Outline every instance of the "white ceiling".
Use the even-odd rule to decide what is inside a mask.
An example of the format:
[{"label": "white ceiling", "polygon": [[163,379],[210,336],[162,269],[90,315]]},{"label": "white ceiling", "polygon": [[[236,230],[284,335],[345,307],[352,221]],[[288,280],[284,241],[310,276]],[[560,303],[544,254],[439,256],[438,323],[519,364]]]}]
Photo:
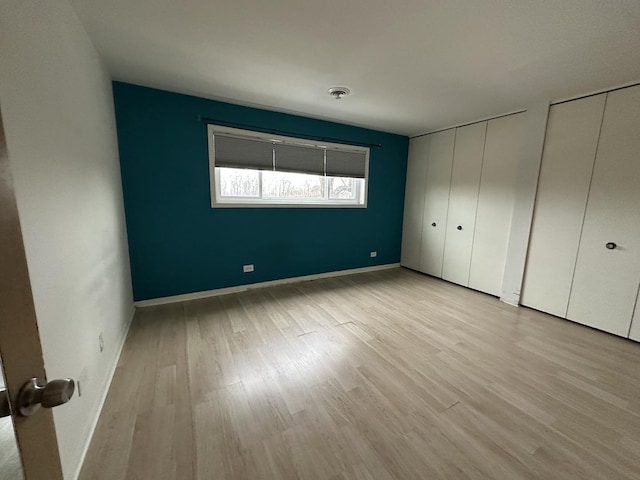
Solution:
[{"label": "white ceiling", "polygon": [[[640,81],[640,0],[228,0],[72,0],[80,17],[116,80],[248,105],[289,112],[408,135],[412,135],[521,109],[536,101],[563,99],[607,88]],[[353,94],[341,100],[333,100],[325,91],[331,86],[348,86]]]}]

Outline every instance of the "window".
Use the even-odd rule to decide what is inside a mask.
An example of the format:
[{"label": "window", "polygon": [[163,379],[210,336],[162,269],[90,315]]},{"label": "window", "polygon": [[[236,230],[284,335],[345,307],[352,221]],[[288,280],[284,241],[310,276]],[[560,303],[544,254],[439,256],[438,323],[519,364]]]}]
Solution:
[{"label": "window", "polygon": [[208,125],[211,191],[211,207],[366,207],[369,148],[365,147],[311,141],[213,125]]}]

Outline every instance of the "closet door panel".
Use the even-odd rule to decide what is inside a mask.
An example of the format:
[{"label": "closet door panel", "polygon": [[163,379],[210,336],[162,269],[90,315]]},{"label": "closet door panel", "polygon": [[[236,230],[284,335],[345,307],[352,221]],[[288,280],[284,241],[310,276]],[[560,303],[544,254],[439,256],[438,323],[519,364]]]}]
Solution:
[{"label": "closet door panel", "polygon": [[509,237],[514,198],[514,188],[517,166],[521,158],[524,121],[524,113],[495,119],[488,122],[478,202],[469,281],[469,287],[497,296],[501,293],[502,281]]},{"label": "closet door panel", "polygon": [[481,122],[456,129],[456,133],[448,211],[442,277],[447,280],[464,286],[468,286],[478,196],[487,122]]},{"label": "closet door panel", "polygon": [[434,276],[441,277],[446,225],[455,135],[455,129],[448,130],[431,134],[427,166],[424,211],[422,226],[422,237],[420,270]]},{"label": "closet door panel", "polygon": [[607,97],[603,121],[586,211],[568,310],[568,319],[621,336],[628,336],[640,281],[640,86],[610,92]]},{"label": "closet door panel", "polygon": [[636,303],[635,310],[630,330],[629,337],[631,339],[640,342],[640,305],[637,303],[640,302],[640,294],[637,298]]},{"label": "closet door panel", "polygon": [[420,253],[424,207],[427,165],[430,142],[430,136],[425,136],[410,140],[409,148],[405,194],[402,244],[401,257],[401,264],[406,267],[419,270],[420,266]]},{"label": "closet door panel", "polygon": [[550,110],[538,188],[521,300],[522,304],[561,317],[566,317],[572,283],[599,135],[604,109],[606,94],[603,94],[552,106]]}]

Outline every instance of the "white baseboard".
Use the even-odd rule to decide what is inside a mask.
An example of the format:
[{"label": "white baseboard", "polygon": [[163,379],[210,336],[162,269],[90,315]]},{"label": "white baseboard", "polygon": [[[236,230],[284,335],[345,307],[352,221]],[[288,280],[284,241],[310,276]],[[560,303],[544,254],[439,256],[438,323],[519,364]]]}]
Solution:
[{"label": "white baseboard", "polygon": [[302,282],[312,280],[342,276],[395,268],[400,268],[400,263],[388,264],[322,273],[288,278],[230,287],[178,295],[146,300],[138,301],[133,304],[138,308],[186,301],[234,293],[271,286]]},{"label": "white baseboard", "polygon": [[94,413],[92,422],[89,428],[86,441],[80,456],[80,460],[77,468],[72,478],[77,480],[80,474],[82,468],[94,434],[112,382],[120,358],[135,314],[135,303],[127,326],[124,330],[123,334],[119,340],[115,355],[104,382],[102,386],[102,394]]}]

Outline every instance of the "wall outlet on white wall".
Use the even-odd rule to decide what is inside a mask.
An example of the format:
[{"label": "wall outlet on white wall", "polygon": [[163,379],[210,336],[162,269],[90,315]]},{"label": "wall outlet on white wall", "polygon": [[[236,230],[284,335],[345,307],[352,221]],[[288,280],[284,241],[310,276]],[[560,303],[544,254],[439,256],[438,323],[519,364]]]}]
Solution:
[{"label": "wall outlet on white wall", "polygon": [[243,265],[243,272],[246,273],[253,272],[254,270],[254,264],[246,264],[248,265]]},{"label": "wall outlet on white wall", "polygon": [[370,253],[370,257],[373,258],[377,257],[377,251],[371,251]]}]

